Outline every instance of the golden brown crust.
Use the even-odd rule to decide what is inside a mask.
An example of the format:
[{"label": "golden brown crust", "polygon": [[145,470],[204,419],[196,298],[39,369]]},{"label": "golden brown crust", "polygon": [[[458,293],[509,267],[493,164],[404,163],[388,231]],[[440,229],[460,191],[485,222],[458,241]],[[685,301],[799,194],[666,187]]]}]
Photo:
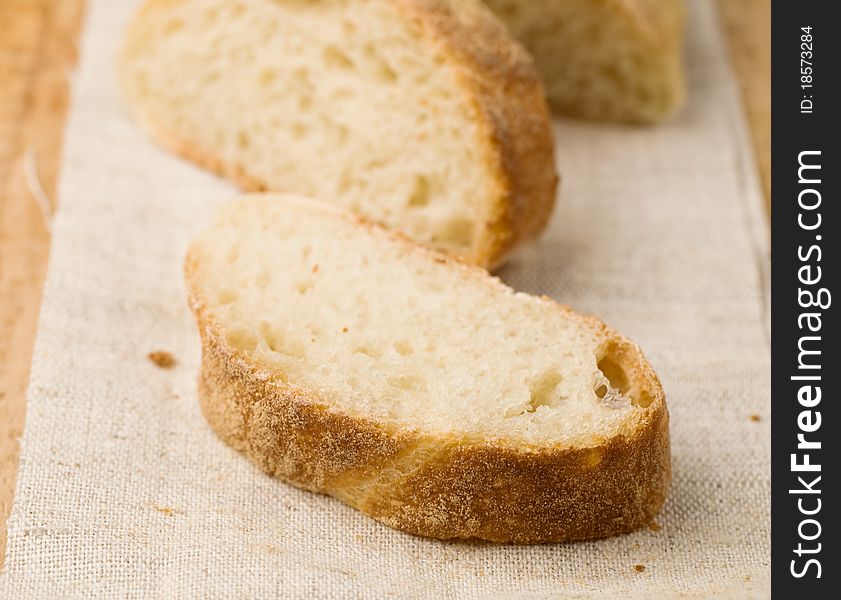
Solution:
[{"label": "golden brown crust", "polygon": [[[478,0],[388,0],[404,18],[418,21],[430,42],[442,48],[480,122],[478,146],[496,191],[487,200],[489,207],[484,225],[484,233],[469,256],[460,257],[470,262],[487,267],[499,264],[510,250],[522,242],[535,237],[545,228],[553,210],[559,179],[555,168],[552,123],[542,82],[527,51],[509,35],[503,24]],[[248,172],[247,165],[229,164],[215,156],[211,148],[202,148],[162,131],[132,100],[131,94],[124,93],[135,116],[158,141],[173,152],[230,180],[245,191],[267,191],[270,185]],[[184,0],[147,0],[135,19],[179,3]],[[139,43],[130,32],[128,44],[133,46]]]},{"label": "golden brown crust", "polygon": [[[218,435],[265,471],[301,488],[330,495],[389,525],[419,535],[441,538],[475,538],[498,542],[536,543],[599,538],[628,532],[650,523],[665,500],[671,475],[667,408],[661,384],[640,349],[594,318],[577,315],[571,309],[544,298],[569,317],[585,323],[603,339],[601,359],[613,361],[627,376],[627,394],[643,408],[629,425],[627,435],[598,440],[581,447],[521,447],[508,440],[474,439],[466,434],[437,435],[404,425],[336,411],[314,393],[287,380],[283,373],[266,371],[244,354],[230,347],[198,289],[195,256],[188,255],[185,267],[191,306],[199,323],[203,352],[198,394],[205,416]],[[389,236],[431,259],[450,264],[466,278],[480,277],[492,285],[501,285],[480,269],[448,259],[362,221],[347,216],[376,235]]]},{"label": "golden brown crust", "polygon": [[496,207],[493,219],[487,222],[488,235],[471,262],[487,266],[496,264],[515,246],[540,234],[547,224],[553,210],[559,179],[555,168],[554,147],[551,118],[542,82],[531,57],[522,45],[513,40],[506,28],[481,2],[470,0],[398,0],[398,4],[412,17],[420,20],[431,33],[432,42],[438,40],[452,59],[457,77],[468,91],[476,111],[482,118],[480,147],[491,170],[489,176],[496,178],[499,195],[492,200]]}]

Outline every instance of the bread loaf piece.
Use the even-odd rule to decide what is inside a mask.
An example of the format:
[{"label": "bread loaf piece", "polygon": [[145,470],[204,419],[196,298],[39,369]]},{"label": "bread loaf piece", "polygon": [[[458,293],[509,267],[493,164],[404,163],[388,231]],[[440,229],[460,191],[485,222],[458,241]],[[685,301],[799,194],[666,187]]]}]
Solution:
[{"label": "bread loaf piece", "polygon": [[557,181],[551,123],[543,89],[528,53],[510,36],[502,23],[478,0],[147,0],[127,31],[120,62],[121,87],[131,111],[165,146],[236,181],[243,189],[293,192],[327,200],[387,227],[401,230],[416,241],[484,266],[496,264],[515,245],[538,234],[546,224],[553,206]]},{"label": "bread loaf piece", "polygon": [[635,122],[655,122],[672,114],[683,103],[685,92],[682,52],[684,12],[682,0],[485,0],[488,5],[507,23],[514,36],[521,40],[532,53],[545,82],[550,103],[556,112],[585,118]]},{"label": "bread loaf piece", "polygon": [[548,300],[514,292],[479,268],[459,263],[329,206],[291,197],[250,196],[222,208],[213,224],[190,245],[185,267],[190,304],[197,318],[203,350],[199,395],[205,418],[224,441],[245,454],[263,470],[301,488],[330,495],[391,526],[425,536],[530,543],[596,538],[627,532],[649,523],[664,502],[670,478],[668,416],[661,384],[638,347],[597,321]]}]

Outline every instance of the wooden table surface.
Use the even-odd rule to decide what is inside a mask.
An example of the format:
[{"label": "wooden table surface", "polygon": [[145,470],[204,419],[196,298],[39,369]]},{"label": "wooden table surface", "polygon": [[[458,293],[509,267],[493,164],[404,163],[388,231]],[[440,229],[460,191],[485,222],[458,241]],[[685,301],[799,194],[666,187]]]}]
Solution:
[{"label": "wooden table surface", "polygon": [[[63,124],[68,105],[69,77],[76,60],[76,40],[83,20],[84,0],[0,0],[0,563],[2,567],[6,541],[5,521],[11,509],[18,463],[18,444],[25,418],[25,400],[31,357],[50,245],[49,214],[55,210],[56,182],[59,174]],[[741,87],[756,152],[758,167],[770,206],[770,0],[717,0]]]}]

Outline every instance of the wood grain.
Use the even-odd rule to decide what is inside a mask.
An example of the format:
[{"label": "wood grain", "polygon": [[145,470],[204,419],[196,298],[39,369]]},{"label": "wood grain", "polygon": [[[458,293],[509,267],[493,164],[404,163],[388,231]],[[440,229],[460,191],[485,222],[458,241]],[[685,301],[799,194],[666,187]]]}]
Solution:
[{"label": "wood grain", "polygon": [[719,13],[726,32],[732,61],[739,83],[752,135],[754,148],[769,214],[771,209],[771,0],[718,0]]},{"label": "wood grain", "polygon": [[[82,20],[85,0],[0,0],[0,172],[0,568],[3,562],[6,541],[5,522],[11,508],[19,455],[18,439],[22,431],[25,413],[25,394],[50,240],[44,217],[33,197],[24,174],[24,164],[28,157],[36,157],[37,172],[47,197],[53,200],[59,171],[62,130],[68,103],[68,73],[76,61],[76,40]],[[770,206],[770,0],[717,0],[742,91],[760,170]]]},{"label": "wood grain", "polygon": [[6,540],[5,522],[11,509],[18,463],[18,440],[22,432],[25,412],[25,398],[34,338],[49,250],[49,233],[44,213],[35,201],[25,178],[24,164],[27,160],[35,167],[46,197],[54,198],[59,166],[62,129],[68,102],[68,73],[76,58],[75,42],[83,13],[83,0],[0,0],[0,166],[0,567],[4,559]]}]

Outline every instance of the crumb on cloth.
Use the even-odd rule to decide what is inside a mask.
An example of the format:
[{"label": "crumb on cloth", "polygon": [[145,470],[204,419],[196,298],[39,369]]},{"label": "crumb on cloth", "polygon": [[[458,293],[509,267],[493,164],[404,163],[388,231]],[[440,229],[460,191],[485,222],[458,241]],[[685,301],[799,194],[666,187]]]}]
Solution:
[{"label": "crumb on cloth", "polygon": [[641,564],[635,564],[633,568],[637,573],[641,573],[645,571],[646,569],[645,565]]},{"label": "crumb on cloth", "polygon": [[168,517],[170,517],[177,513],[176,512],[174,508],[168,507],[162,507],[154,506],[155,510],[163,514]]},{"label": "crumb on cloth", "polygon": [[174,356],[168,352],[159,350],[148,353],[148,359],[159,368],[166,369],[172,368],[176,363]]},{"label": "crumb on cloth", "polygon": [[760,422],[762,419],[760,415],[756,414],[752,414],[749,419],[753,422]]}]

